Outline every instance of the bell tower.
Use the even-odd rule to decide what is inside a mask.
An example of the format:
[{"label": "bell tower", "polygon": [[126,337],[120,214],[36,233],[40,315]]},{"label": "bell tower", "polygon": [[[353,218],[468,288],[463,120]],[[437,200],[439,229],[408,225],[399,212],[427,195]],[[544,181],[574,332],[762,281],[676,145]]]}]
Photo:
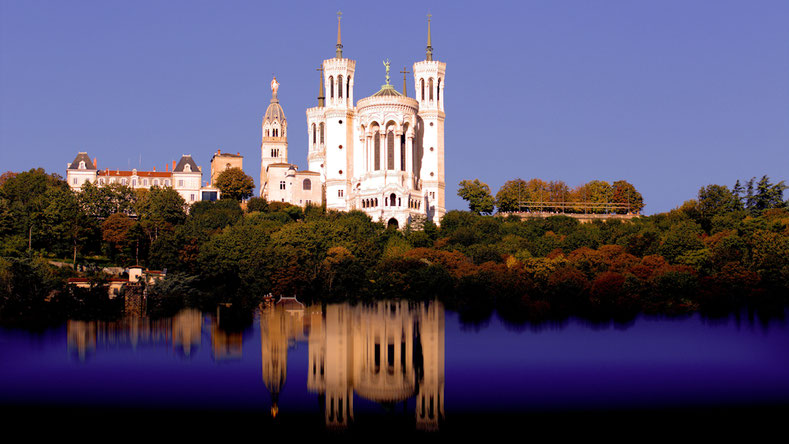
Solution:
[{"label": "bell tower", "polygon": [[341,12],[338,12],[337,40],[335,57],[323,61],[323,77],[325,96],[325,124],[326,128],[325,147],[325,172],[326,200],[327,208],[345,209],[347,200],[350,196],[350,178],[354,176],[353,167],[354,122],[355,112],[353,98],[353,93],[355,66],[355,61],[343,57],[343,46],[341,42]]},{"label": "bell tower", "polygon": [[426,56],[425,60],[414,63],[413,68],[415,91],[415,97],[419,104],[417,131],[420,133],[418,139],[421,146],[417,148],[422,154],[422,158],[420,175],[424,202],[428,219],[438,224],[442,216],[446,213],[445,192],[444,147],[444,84],[446,67],[445,63],[433,60],[433,52],[431,30],[431,15],[428,14],[428,26]]},{"label": "bell tower", "polygon": [[267,185],[267,170],[270,165],[276,163],[288,163],[287,121],[283,110],[278,99],[278,91],[279,85],[275,76],[271,82],[272,98],[264,116],[262,123],[261,164],[260,193],[261,197],[265,197],[268,190]]}]

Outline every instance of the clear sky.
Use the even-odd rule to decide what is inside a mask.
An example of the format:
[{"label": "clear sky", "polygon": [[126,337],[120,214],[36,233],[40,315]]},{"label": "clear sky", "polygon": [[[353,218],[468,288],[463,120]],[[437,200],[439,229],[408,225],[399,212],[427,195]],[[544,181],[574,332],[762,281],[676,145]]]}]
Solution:
[{"label": "clear sky", "polygon": [[357,60],[355,99],[373,94],[384,81],[383,59],[391,59],[394,85],[402,89],[401,69],[425,58],[426,12],[432,12],[434,58],[447,63],[445,156],[448,208],[467,208],[456,192],[459,180],[477,178],[489,184],[493,192],[512,178],[562,180],[572,187],[594,179],[630,181],[644,194],[646,213],[666,211],[695,196],[700,186],[765,175],[789,182],[789,1],[724,1],[720,0],[453,2],[247,1],[0,1],[0,170],[20,171],[40,166],[65,176],[65,166],[81,150],[98,159],[100,168],[159,168],[185,154],[192,154],[208,176],[210,156],[218,149],[244,154],[245,172],[259,181],[261,120],[270,98],[271,73],[280,81],[279,97],[289,122],[289,160],[306,169],[307,135],[305,108],[316,105],[319,62],[334,55],[337,9],[342,9],[344,56]]}]

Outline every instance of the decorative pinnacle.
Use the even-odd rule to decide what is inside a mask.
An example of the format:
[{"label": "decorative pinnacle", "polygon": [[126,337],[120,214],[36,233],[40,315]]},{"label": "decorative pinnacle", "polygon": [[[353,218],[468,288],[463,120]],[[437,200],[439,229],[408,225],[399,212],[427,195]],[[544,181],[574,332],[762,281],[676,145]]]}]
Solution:
[{"label": "decorative pinnacle", "polygon": [[428,21],[428,31],[427,40],[426,55],[426,59],[427,61],[431,61],[433,60],[432,55],[433,52],[431,34],[431,20],[432,14],[428,13],[427,15]]},{"label": "decorative pinnacle", "polygon": [[341,42],[341,19],[342,13],[343,12],[339,11],[337,12],[338,22],[337,38],[336,51],[336,58],[341,59],[342,57],[342,50],[343,46]]},{"label": "decorative pinnacle", "polygon": [[319,70],[319,87],[318,106],[320,107],[324,107],[325,101],[324,89],[323,80],[323,68],[321,64],[317,70],[318,72]]}]

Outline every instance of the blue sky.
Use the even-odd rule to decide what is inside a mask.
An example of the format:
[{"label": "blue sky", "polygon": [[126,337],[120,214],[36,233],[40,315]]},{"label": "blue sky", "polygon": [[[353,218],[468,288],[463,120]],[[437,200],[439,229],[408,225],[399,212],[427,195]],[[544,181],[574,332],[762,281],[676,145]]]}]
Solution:
[{"label": "blue sky", "polygon": [[[306,169],[307,141],[305,109],[316,104],[319,62],[334,55],[337,10],[342,9],[344,55],[357,61],[355,99],[375,93],[385,79],[381,59],[390,58],[394,73],[424,58],[427,11],[432,12],[434,57],[446,63],[446,168],[448,208],[466,208],[456,193],[459,180],[477,178],[489,184],[494,193],[507,179],[538,177],[578,185],[593,179],[630,181],[644,194],[646,213],[666,211],[695,196],[701,186],[764,175],[789,182],[789,1],[612,1],[437,2],[91,1],[0,1],[0,169],[18,171],[40,166],[61,174],[79,150],[99,159],[99,167],[159,169],[182,154],[192,154],[206,172],[215,149],[243,154],[246,173],[259,180],[261,118],[269,102],[271,73],[281,82],[279,96],[289,122],[289,160]],[[396,73],[392,81],[400,90],[403,79]]]}]

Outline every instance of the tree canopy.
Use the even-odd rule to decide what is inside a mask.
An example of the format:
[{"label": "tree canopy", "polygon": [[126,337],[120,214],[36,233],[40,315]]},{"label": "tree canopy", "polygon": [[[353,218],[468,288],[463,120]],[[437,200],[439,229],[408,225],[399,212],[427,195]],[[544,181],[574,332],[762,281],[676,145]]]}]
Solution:
[{"label": "tree canopy", "polygon": [[238,200],[243,200],[252,196],[252,191],[255,187],[253,179],[238,168],[229,168],[219,174],[215,184],[220,191],[222,198]]},{"label": "tree canopy", "polygon": [[459,183],[458,196],[469,202],[469,209],[478,214],[490,214],[493,212],[495,203],[488,185],[476,179],[472,181],[464,180]]}]

